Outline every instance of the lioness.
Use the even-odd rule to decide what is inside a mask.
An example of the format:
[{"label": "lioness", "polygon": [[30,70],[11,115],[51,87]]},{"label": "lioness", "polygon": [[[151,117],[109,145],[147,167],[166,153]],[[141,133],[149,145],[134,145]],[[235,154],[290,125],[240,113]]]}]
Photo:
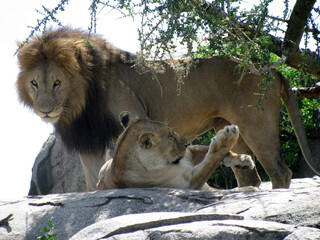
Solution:
[{"label": "lioness", "polygon": [[[219,165],[224,161],[229,167],[248,168],[253,169],[254,164],[250,156],[243,154],[239,155],[231,152],[230,151],[237,141],[239,134],[238,127],[233,125],[225,127],[221,130],[213,137],[209,146],[199,146],[195,145],[186,147],[187,140],[177,134],[170,128],[166,124],[154,121],[139,119],[137,120],[128,113],[122,113],[120,119],[125,128],[124,132],[119,136],[115,146],[114,158],[104,164],[99,173],[99,180],[97,184],[98,189],[128,188],[131,187],[155,187],[184,188],[208,190],[211,188],[205,183],[210,176]],[[132,120],[128,123],[128,118]]]},{"label": "lioness", "polygon": [[[184,83],[180,88],[180,94],[177,96],[177,74],[176,65],[189,64],[187,60],[149,62],[150,67],[144,68],[129,60],[136,57],[114,47],[96,35],[68,28],[60,28],[54,31],[50,30],[41,36],[35,37],[21,47],[18,53],[20,68],[17,85],[20,100],[44,120],[53,124],[57,134],[68,148],[79,152],[88,190],[94,190],[100,168],[105,162],[105,150],[119,135],[122,130],[117,118],[122,111],[128,111],[142,119],[150,119],[166,123],[178,133],[186,137],[189,142],[211,128],[218,130],[230,123],[239,126],[241,137],[257,157],[271,179],[273,188],[289,188],[292,173],[280,158],[279,117],[282,98],[286,106],[303,153],[310,166],[315,170],[311,155],[295,99],[285,78],[278,71],[273,71],[274,79],[270,84],[271,88],[261,106],[262,110],[247,106],[257,104],[259,97],[253,93],[260,93],[259,83],[265,77],[249,73],[242,75],[243,71],[235,61],[222,57],[216,57],[195,60],[192,67],[180,77]],[[260,180],[256,170],[238,170],[234,169],[239,186],[259,186]],[[246,153],[248,147],[240,148],[236,145],[235,150],[239,153]]]}]

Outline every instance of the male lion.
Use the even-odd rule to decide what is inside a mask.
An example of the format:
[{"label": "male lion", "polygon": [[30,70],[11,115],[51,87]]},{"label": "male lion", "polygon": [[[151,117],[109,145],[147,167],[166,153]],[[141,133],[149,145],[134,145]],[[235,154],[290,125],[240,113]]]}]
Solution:
[{"label": "male lion", "polygon": [[[193,66],[181,77],[184,83],[180,88],[180,95],[177,94],[177,72],[174,65],[185,64],[186,60],[149,62],[152,72],[132,62],[133,55],[115,48],[98,36],[69,28],[60,28],[56,30],[50,30],[41,36],[35,37],[21,47],[18,53],[20,68],[17,84],[20,100],[44,120],[53,124],[57,134],[68,148],[79,152],[83,167],[88,190],[94,190],[99,170],[105,162],[106,148],[119,136],[121,127],[117,120],[121,111],[128,111],[142,119],[151,119],[166,123],[178,133],[190,141],[211,128],[218,130],[230,123],[239,127],[241,137],[257,157],[270,177],[274,188],[289,188],[292,173],[280,157],[279,126],[279,116],[282,98],[287,108],[300,145],[305,158],[311,167],[314,165],[295,99],[285,78],[278,71],[273,71],[274,79],[270,84],[271,88],[261,106],[263,110],[247,107],[257,104],[259,97],[254,94],[260,92],[259,83],[264,77],[249,73],[242,76],[242,72],[237,63],[224,57],[216,57],[195,60]],[[256,170],[234,170],[239,186],[260,185],[260,179]],[[246,153],[247,148],[235,148],[236,152]]]},{"label": "male lion", "polygon": [[212,139],[209,147],[193,145],[186,147],[187,140],[177,134],[170,128],[166,124],[154,121],[140,119],[136,120],[130,113],[121,113],[120,120],[125,128],[124,132],[120,135],[116,143],[115,148],[114,157],[103,165],[99,173],[99,180],[97,184],[98,189],[106,189],[136,187],[159,187],[197,189],[208,190],[212,189],[206,183],[206,182],[215,169],[223,162],[227,163],[229,167],[248,168],[253,169],[254,164],[250,156],[244,154],[238,155],[231,152],[230,151],[237,141],[239,134],[238,126],[226,126]]}]

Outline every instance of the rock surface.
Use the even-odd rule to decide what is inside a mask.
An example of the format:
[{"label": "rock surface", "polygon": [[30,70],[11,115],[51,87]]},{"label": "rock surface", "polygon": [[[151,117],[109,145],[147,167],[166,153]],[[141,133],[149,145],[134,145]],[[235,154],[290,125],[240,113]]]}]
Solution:
[{"label": "rock surface", "polygon": [[[304,179],[294,179],[290,189],[283,189],[271,190],[271,183],[264,183],[259,191],[253,188],[226,190],[218,190],[210,192],[204,192],[192,190],[162,189],[158,188],[109,190],[85,193],[77,193],[55,194],[22,198],[12,201],[6,200],[0,200],[0,234],[0,240],[21,239],[34,239],[46,225],[46,221],[52,217],[52,223],[57,227],[51,231],[59,240],[70,239],[146,239],[267,239],[320,239],[320,177]],[[1,221],[11,214],[13,219],[8,221],[8,226],[4,225]]]}]

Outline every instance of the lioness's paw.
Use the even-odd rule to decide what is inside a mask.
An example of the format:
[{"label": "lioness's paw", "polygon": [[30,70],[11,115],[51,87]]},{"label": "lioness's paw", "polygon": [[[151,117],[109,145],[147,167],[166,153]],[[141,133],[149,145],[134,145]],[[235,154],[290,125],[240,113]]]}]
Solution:
[{"label": "lioness's paw", "polygon": [[220,131],[224,131],[229,135],[237,135],[239,132],[238,126],[234,125],[228,125],[224,127],[225,128],[219,131],[220,133]]},{"label": "lioness's paw", "polygon": [[235,156],[229,156],[225,157],[222,163],[226,166],[229,167],[233,167],[241,169],[253,169],[255,166],[254,162],[251,157],[250,155],[242,154]]},{"label": "lioness's paw", "polygon": [[219,130],[215,137],[212,138],[211,143],[216,142],[221,142],[230,141],[237,140],[239,136],[239,130],[237,126],[235,125],[227,125],[229,126],[225,126],[223,129]]}]

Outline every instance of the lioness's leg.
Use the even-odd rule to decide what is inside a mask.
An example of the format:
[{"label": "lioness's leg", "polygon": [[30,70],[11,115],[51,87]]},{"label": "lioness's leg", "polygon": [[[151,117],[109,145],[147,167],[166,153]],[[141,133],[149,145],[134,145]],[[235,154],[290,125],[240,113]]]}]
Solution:
[{"label": "lioness's leg", "polygon": [[197,189],[201,188],[208,179],[214,170],[219,166],[221,162],[228,153],[232,147],[233,147],[237,140],[239,135],[239,130],[237,126],[231,125],[233,126],[227,126],[223,129],[218,132],[216,136],[212,140],[209,149],[205,156],[204,160],[195,166],[192,172],[192,177],[191,181],[190,188]]},{"label": "lioness's leg", "polygon": [[[241,169],[233,167],[232,168],[232,169],[235,175],[237,182],[238,187],[253,186],[259,187],[261,183],[261,179],[255,166],[253,169]],[[240,154],[244,154],[251,155],[252,159],[253,157],[253,153],[249,148],[240,135],[236,144],[232,149],[232,151],[233,151]],[[225,126],[230,124],[229,122],[224,119],[220,118],[216,118],[214,124],[214,129],[216,132],[221,129]]]},{"label": "lioness's leg", "polygon": [[106,161],[105,156],[89,154],[80,154],[80,158],[84,173],[85,177],[85,181],[87,186],[87,190],[89,191],[93,191],[97,189],[96,186],[97,181],[98,183],[98,178],[99,172],[101,168],[105,162]]},{"label": "lioness's leg", "polygon": [[225,166],[234,168],[239,169],[253,169],[255,166],[253,161],[250,155],[233,153],[234,152],[230,151],[229,152],[224,158],[222,162]]},{"label": "lioness's leg", "polygon": [[192,146],[188,146],[188,150],[192,153],[192,157],[189,158],[193,165],[196,165],[203,161],[209,149],[209,146],[201,145],[190,145]]}]

